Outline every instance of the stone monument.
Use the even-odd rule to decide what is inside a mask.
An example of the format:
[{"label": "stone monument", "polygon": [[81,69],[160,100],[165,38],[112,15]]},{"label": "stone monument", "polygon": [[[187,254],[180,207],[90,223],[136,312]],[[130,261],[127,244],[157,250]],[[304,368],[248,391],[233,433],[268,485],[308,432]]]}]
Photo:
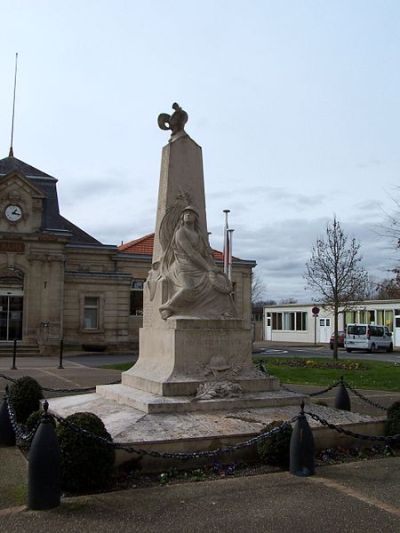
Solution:
[{"label": "stone monument", "polygon": [[[63,417],[83,410],[99,415],[115,440],[135,448],[172,452],[187,452],[191,450],[208,450],[246,440],[249,435],[255,435],[272,420],[289,420],[297,414],[303,395],[281,390],[277,380],[257,370],[252,362],[250,329],[246,321],[237,316],[232,298],[230,282],[214,263],[208,241],[201,148],[183,130],[189,115],[175,103],[173,115],[161,114],[158,120],[159,126],[172,132],[168,145],[163,148],[153,260],[144,291],[144,320],[140,335],[139,359],[131,369],[123,373],[121,384],[97,386],[96,393],[50,399],[50,409]],[[138,453],[143,468],[165,468],[165,458],[159,459]],[[352,430],[355,424],[376,423],[346,411],[346,422]],[[312,406],[332,422],[338,421],[336,411],[322,406]],[[239,449],[240,457],[250,457],[254,450],[248,447]],[[117,455],[117,462],[131,459],[131,453]],[[335,445],[330,436],[323,447]]]},{"label": "stone monument", "polygon": [[[280,385],[275,378],[266,376],[254,367],[252,360],[251,330],[247,322],[237,316],[232,296],[232,285],[224,273],[216,266],[208,240],[201,147],[186,133],[184,128],[189,115],[175,102],[173,115],[162,114],[157,118],[160,128],[172,130],[168,145],[163,147],[152,267],[144,287],[144,305],[143,326],[140,331],[138,363],[122,375],[122,386],[98,387],[98,392],[123,403],[126,399],[127,387],[153,395],[152,412],[156,411],[156,397],[159,397],[160,409],[164,411],[165,403],[161,397],[189,397],[196,401],[229,397],[244,398],[247,393],[278,390]],[[129,401],[135,406],[131,392]],[[195,402],[190,410],[197,408]]]}]

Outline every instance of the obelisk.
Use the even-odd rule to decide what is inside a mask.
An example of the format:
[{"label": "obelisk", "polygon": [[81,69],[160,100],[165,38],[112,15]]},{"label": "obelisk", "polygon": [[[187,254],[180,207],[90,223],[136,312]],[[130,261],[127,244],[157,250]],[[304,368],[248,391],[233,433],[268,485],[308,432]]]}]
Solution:
[{"label": "obelisk", "polygon": [[235,391],[264,391],[278,388],[277,381],[262,375],[253,367],[251,355],[251,332],[245,321],[237,317],[232,298],[232,287],[230,281],[215,264],[208,241],[205,201],[202,154],[201,147],[189,137],[184,128],[189,116],[178,104],[173,104],[174,114],[161,114],[158,119],[159,126],[172,132],[168,145],[163,148],[162,156],[152,268],[145,284],[143,327],[140,331],[139,354],[138,362],[121,376],[123,385],[161,396],[195,396],[201,394],[206,384],[217,383],[217,389],[228,395],[230,387]]}]

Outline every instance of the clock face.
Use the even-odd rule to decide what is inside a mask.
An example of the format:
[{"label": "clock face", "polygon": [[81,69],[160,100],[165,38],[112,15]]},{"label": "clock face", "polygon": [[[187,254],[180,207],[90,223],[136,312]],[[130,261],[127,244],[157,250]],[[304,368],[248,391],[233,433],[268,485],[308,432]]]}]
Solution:
[{"label": "clock face", "polygon": [[11,204],[6,207],[5,211],[5,215],[8,220],[12,222],[16,222],[20,220],[22,217],[22,211],[21,207],[17,205]]}]

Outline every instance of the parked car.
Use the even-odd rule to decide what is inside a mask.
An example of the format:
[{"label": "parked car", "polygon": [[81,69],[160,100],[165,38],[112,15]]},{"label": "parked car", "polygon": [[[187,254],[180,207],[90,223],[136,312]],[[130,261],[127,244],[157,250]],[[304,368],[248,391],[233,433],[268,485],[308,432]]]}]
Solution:
[{"label": "parked car", "polygon": [[[344,347],[345,332],[343,331],[338,331],[338,347]],[[330,349],[333,349],[334,347],[334,334],[332,334],[330,338]]]},{"label": "parked car", "polygon": [[386,350],[386,352],[393,352],[393,343],[392,334],[386,326],[382,326],[366,324],[349,324],[346,326],[345,345],[346,351],[350,352],[354,350],[365,350],[369,352],[375,352],[381,349]]}]

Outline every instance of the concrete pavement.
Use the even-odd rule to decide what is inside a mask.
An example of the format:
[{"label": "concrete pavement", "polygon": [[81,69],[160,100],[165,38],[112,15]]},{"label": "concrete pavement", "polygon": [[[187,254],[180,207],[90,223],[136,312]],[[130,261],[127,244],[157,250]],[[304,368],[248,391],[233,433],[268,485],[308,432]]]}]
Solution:
[{"label": "concrete pavement", "polygon": [[61,506],[50,511],[29,511],[21,507],[0,509],[0,522],[2,531],[36,533],[56,531],[60,533],[80,533],[96,530],[97,533],[157,532],[269,532],[326,533],[333,532],[394,533],[400,531],[400,458],[396,457],[318,468],[315,476],[303,478],[293,476],[286,472],[237,478],[225,478],[214,481],[194,482],[149,488],[140,488],[117,492],[62,499]]}]

